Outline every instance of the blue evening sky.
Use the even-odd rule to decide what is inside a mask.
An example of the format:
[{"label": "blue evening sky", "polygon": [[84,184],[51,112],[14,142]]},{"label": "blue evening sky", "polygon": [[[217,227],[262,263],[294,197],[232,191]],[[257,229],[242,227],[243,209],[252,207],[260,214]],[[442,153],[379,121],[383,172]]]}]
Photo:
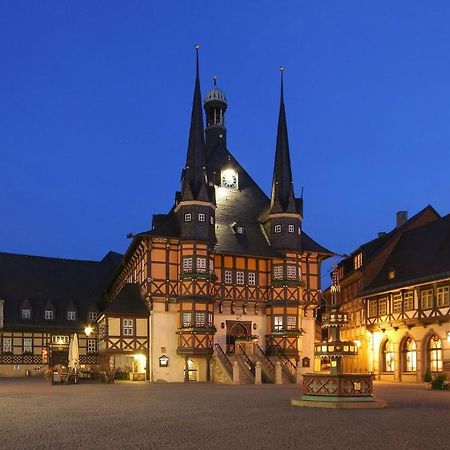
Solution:
[{"label": "blue evening sky", "polygon": [[443,215],[450,213],[450,1],[442,0],[366,1],[362,0],[232,1],[31,1],[1,0],[0,5],[0,251],[83,259],[100,259],[109,249],[123,253],[127,246],[126,233],[149,230],[152,213],[168,212],[179,184],[180,174],[185,159],[194,77],[194,43],[201,43],[201,78],[203,95],[211,85],[211,76],[215,73],[228,98],[228,147],[266,192],[270,190],[279,99],[279,65],[285,65],[285,95],[294,178],[297,194],[304,184],[305,214],[304,229],[321,244],[338,253],[346,253],[395,224],[395,212],[404,209],[412,215],[430,203]]}]

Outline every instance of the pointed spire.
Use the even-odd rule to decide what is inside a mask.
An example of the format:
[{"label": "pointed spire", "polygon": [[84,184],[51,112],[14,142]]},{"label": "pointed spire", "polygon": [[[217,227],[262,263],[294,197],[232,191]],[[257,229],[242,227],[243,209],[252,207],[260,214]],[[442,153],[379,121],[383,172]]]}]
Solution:
[{"label": "pointed spire", "polygon": [[295,200],[292,177],[288,137],[286,116],[284,102],[284,67],[280,67],[280,82],[281,86],[280,95],[280,104],[277,135],[275,160],[272,187],[270,210],[272,213],[287,212],[296,213]]},{"label": "pointed spire", "polygon": [[195,45],[196,53],[196,74],[190,127],[186,166],[184,186],[189,185],[195,198],[202,186],[206,182],[204,175],[206,164],[206,151],[204,135],[203,118],[199,71],[199,45]]}]

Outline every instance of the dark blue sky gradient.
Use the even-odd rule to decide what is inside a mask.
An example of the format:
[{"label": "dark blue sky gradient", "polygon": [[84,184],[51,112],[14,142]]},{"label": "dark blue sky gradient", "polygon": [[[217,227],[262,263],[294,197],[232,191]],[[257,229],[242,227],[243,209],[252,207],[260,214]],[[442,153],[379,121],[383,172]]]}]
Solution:
[{"label": "dark blue sky gradient", "polygon": [[279,64],[285,65],[285,96],[296,193],[305,185],[305,230],[322,244],[337,252],[350,252],[357,245],[394,226],[396,210],[406,209],[412,215],[430,203],[443,215],[450,212],[449,150],[450,144],[450,4],[447,0],[363,1],[243,1],[239,2],[63,1],[22,2],[3,0],[0,4],[0,142],[1,183],[0,196],[0,251],[85,259],[99,259],[110,249],[123,253],[128,243],[125,234],[149,229],[152,213],[166,212],[171,206],[185,159],[194,79],[194,43],[201,43],[201,78],[203,95],[211,87],[211,76],[216,73],[229,101],[227,120],[229,148],[266,192],[270,192],[279,97]]}]

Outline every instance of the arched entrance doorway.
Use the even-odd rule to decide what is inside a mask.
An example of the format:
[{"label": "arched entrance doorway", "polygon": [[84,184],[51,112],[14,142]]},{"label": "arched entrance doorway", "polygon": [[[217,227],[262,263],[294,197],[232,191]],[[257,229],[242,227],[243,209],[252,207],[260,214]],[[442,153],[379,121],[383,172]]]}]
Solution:
[{"label": "arched entrance doorway", "polygon": [[251,335],[251,322],[233,321],[227,321],[226,347],[226,353],[235,353],[235,343],[236,339],[246,337]]},{"label": "arched entrance doorway", "polygon": [[184,380],[186,381],[193,382],[198,381],[198,366],[193,360],[189,359],[185,362],[184,375]]}]

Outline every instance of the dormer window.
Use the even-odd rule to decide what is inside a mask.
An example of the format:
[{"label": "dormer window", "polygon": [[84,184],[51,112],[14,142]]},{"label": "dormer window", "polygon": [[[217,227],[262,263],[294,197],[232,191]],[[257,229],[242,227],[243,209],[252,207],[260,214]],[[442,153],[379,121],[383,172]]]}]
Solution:
[{"label": "dormer window", "polygon": [[76,319],[76,311],[70,310],[71,311],[67,311],[67,320],[70,321],[75,321]]},{"label": "dormer window", "polygon": [[359,252],[359,253],[355,255],[353,260],[354,264],[354,269],[357,270],[362,267],[363,261],[363,257],[362,252]]},{"label": "dormer window", "polygon": [[21,319],[31,319],[31,308],[22,308],[20,311],[20,315]]},{"label": "dormer window", "polygon": [[192,214],[190,213],[186,213],[184,216],[184,221],[187,222],[193,221],[192,220]]},{"label": "dormer window", "polygon": [[201,222],[205,222],[206,217],[204,213],[199,213],[198,216],[198,220]]},{"label": "dormer window", "polygon": [[294,233],[295,231],[295,226],[293,225],[288,225],[288,232],[290,233]]},{"label": "dormer window", "polygon": [[95,322],[97,320],[98,314],[97,312],[89,312],[88,317],[89,322]]},{"label": "dormer window", "polygon": [[275,225],[274,228],[274,232],[277,233],[281,233],[282,229],[281,225]]},{"label": "dormer window", "polygon": [[395,278],[396,274],[396,273],[395,269],[391,268],[388,271],[388,279],[391,280]]},{"label": "dormer window", "polygon": [[45,310],[44,313],[44,319],[47,320],[54,320],[54,311],[52,310]]}]

